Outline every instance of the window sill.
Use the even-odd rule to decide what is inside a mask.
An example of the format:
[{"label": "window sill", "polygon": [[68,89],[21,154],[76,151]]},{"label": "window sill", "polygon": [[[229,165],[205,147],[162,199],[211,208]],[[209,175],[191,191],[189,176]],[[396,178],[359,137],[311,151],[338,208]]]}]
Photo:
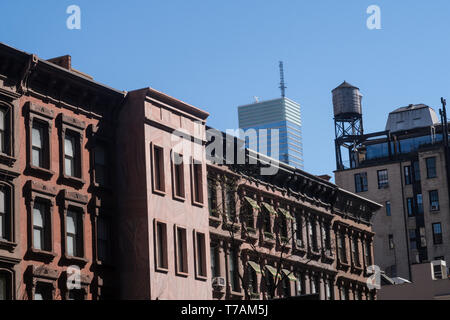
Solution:
[{"label": "window sill", "polygon": [[199,275],[197,274],[195,278],[197,279],[195,280],[206,281],[208,280],[208,277],[207,276]]},{"label": "window sill", "polygon": [[342,269],[347,270],[350,266],[348,262],[340,260],[339,258],[338,260],[338,267]]},{"label": "window sill", "polygon": [[180,202],[185,202],[186,200],[186,198],[181,196],[175,195],[173,195],[173,199]]},{"label": "window sill", "polygon": [[189,275],[189,273],[188,272],[184,272],[176,271],[176,276],[183,277],[183,278],[187,278]]},{"label": "window sill", "polygon": [[30,255],[39,259],[49,260],[48,261],[50,262],[58,255],[54,252],[44,250],[34,249],[35,248],[30,248],[29,251]]},{"label": "window sill", "polygon": [[101,184],[97,182],[93,182],[92,184],[96,189],[109,192],[113,191],[113,186],[109,184]]},{"label": "window sill", "polygon": [[55,172],[49,169],[44,168],[35,166],[31,164],[29,164],[28,167],[29,171],[30,171],[35,174],[40,176],[44,176],[46,178],[51,178],[55,173]]},{"label": "window sill", "polygon": [[83,186],[85,184],[85,180],[84,180],[81,178],[74,177],[70,176],[68,176],[64,174],[62,177],[64,181],[65,181],[71,184],[74,184]]},{"label": "window sill", "polygon": [[166,192],[164,191],[153,188],[152,192],[157,195],[165,197],[163,196],[166,196]]},{"label": "window sill", "polygon": [[113,268],[114,266],[112,262],[108,262],[100,260],[96,259],[98,260],[95,260],[95,265],[100,267],[107,268]]},{"label": "window sill", "polygon": [[64,255],[65,260],[68,262],[73,263],[82,267],[86,265],[88,261],[86,258],[70,256],[66,255]]},{"label": "window sill", "polygon": [[0,239],[0,249],[3,249],[8,251],[12,253],[14,251],[18,244],[17,243],[8,241],[9,240]]},{"label": "window sill", "polygon": [[17,159],[13,157],[6,154],[0,152],[0,163],[2,163],[8,165],[10,167],[12,167],[17,160]]},{"label": "window sill", "polygon": [[223,226],[224,229],[228,231],[237,232],[242,228],[238,222],[226,221]]},{"label": "window sill", "polygon": [[192,200],[192,204],[195,206],[203,208],[204,206],[205,205],[201,202],[198,202],[194,200]]},{"label": "window sill", "polygon": [[167,274],[169,271],[169,269],[167,268],[155,266],[155,271],[161,273]]}]

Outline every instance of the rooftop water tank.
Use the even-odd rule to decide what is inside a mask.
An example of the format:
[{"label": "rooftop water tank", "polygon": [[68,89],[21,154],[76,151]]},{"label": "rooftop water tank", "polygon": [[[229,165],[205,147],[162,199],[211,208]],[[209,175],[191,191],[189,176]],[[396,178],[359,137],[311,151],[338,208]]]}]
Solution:
[{"label": "rooftop water tank", "polygon": [[361,104],[362,96],[358,88],[344,81],[343,83],[332,91],[333,104],[334,110],[334,115],[336,119],[343,118],[347,118],[350,116],[362,116],[362,111]]}]

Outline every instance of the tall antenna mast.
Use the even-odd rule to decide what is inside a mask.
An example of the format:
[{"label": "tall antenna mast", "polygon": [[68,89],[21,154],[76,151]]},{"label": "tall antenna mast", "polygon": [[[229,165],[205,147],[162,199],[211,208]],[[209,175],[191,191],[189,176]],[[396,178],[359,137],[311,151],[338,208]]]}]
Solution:
[{"label": "tall antenna mast", "polygon": [[284,71],[283,62],[281,61],[279,62],[280,74],[280,83],[281,95],[284,99],[285,95],[285,90],[287,87],[285,85],[284,75]]}]

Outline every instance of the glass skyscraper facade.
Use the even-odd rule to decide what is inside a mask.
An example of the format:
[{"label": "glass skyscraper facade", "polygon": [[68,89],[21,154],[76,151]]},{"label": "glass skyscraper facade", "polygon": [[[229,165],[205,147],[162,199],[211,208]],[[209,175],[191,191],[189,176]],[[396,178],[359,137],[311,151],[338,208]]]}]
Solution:
[{"label": "glass skyscraper facade", "polygon": [[[302,129],[300,105],[294,101],[285,97],[277,99],[259,102],[238,107],[239,124],[239,128],[243,130],[243,135],[239,137],[246,141],[246,147],[277,159],[292,166],[300,169],[304,169],[303,160]],[[248,133],[255,132],[257,139],[252,139]]]}]

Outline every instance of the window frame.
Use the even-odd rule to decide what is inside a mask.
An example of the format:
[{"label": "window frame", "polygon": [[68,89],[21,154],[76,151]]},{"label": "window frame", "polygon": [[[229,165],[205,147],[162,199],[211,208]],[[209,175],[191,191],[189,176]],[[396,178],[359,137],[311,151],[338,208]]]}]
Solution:
[{"label": "window frame", "polygon": [[[55,116],[53,111],[45,107],[30,102],[28,106],[27,140],[28,150],[27,164],[29,169],[36,173],[50,177],[55,173],[52,169],[52,145],[51,141]],[[42,161],[40,166],[33,163],[33,130],[37,125],[41,130],[42,136],[41,136],[43,147],[41,148],[42,152]]]},{"label": "window frame", "polygon": [[390,217],[392,213],[391,210],[391,203],[390,201],[386,201],[385,203],[386,209],[386,216]]},{"label": "window frame", "polygon": [[[173,198],[180,201],[185,201],[186,197],[185,176],[185,167],[184,158],[183,154],[178,153],[171,150],[171,166],[173,193]],[[181,159],[181,163],[177,163],[176,158]]]},{"label": "window frame", "polygon": [[[35,195],[30,203],[30,251],[36,254],[46,255],[55,257],[57,255],[53,251],[54,246],[53,227],[53,216],[54,200],[44,195],[35,193]],[[37,204],[42,205],[45,211],[43,212],[44,226],[42,232],[43,232],[43,236],[41,248],[36,248],[35,243],[34,230],[35,232],[34,211]]]},{"label": "window frame", "polygon": [[15,222],[14,189],[14,185],[6,181],[0,181],[0,190],[3,190],[4,200],[5,201],[4,206],[4,211],[6,211],[1,214],[4,218],[4,222],[1,224],[4,226],[4,230],[2,230],[2,234],[4,231],[4,237],[0,237],[0,244],[13,244],[15,240]]},{"label": "window frame", "polygon": [[[88,261],[86,258],[86,250],[87,252],[86,240],[87,234],[86,236],[85,218],[87,210],[88,196],[80,194],[76,192],[69,192],[66,190],[64,190],[63,197],[64,201],[62,213],[63,235],[64,242],[62,250],[64,254],[65,259],[79,265],[84,266]],[[81,246],[82,254],[78,254],[78,256],[73,256],[68,254],[67,239],[67,217],[70,210],[78,214],[78,218],[79,228],[79,232],[77,232],[79,239],[77,239],[77,244]]]},{"label": "window frame", "polygon": [[[84,138],[84,134],[86,127],[85,122],[78,119],[61,114],[61,124],[60,147],[61,151],[60,156],[60,162],[61,172],[60,174],[64,181],[71,183],[74,183],[78,185],[84,185],[85,183],[84,177],[83,154]],[[74,171],[74,176],[67,175],[66,172],[66,164],[65,166],[66,158],[65,142],[67,136],[71,136],[73,140],[74,146],[74,162],[75,166]]]},{"label": "window frame", "polygon": [[193,205],[201,207],[205,206],[204,205],[204,197],[203,193],[204,189],[203,182],[204,171],[204,167],[202,162],[193,158],[191,160],[191,185],[192,201]]},{"label": "window frame", "polygon": [[157,195],[166,196],[165,168],[165,151],[163,147],[152,142],[151,145],[151,151],[152,185],[152,192]]},{"label": "window frame", "polygon": [[[435,212],[440,210],[440,206],[439,195],[438,190],[430,190],[429,193],[429,199],[430,211]],[[435,209],[433,209],[433,203],[436,205],[437,202],[437,208]],[[435,199],[432,195],[434,195],[436,196]],[[433,201],[433,197],[434,199]]]},{"label": "window frame", "polygon": [[387,169],[383,169],[381,170],[377,170],[377,175],[378,189],[384,189],[389,187],[389,178],[388,171]]},{"label": "window frame", "polygon": [[[166,273],[169,271],[168,246],[168,234],[167,223],[164,222],[158,219],[154,219],[154,226],[155,260],[155,270],[158,272]],[[163,232],[161,239],[160,237],[160,231]],[[161,226],[161,230],[158,228]]]},{"label": "window frame", "polygon": [[[442,224],[441,222],[437,222],[432,224],[433,243],[435,245],[442,245],[443,243],[443,233]],[[440,233],[436,233],[436,231],[435,226],[439,226]],[[439,236],[439,237],[436,236],[440,235]]]},{"label": "window frame", "polygon": [[[184,277],[188,277],[189,273],[189,269],[188,248],[188,241],[187,236],[188,238],[187,228],[183,227],[179,225],[174,225],[174,234],[175,242],[174,240],[175,248],[175,257],[176,275]],[[180,239],[179,231],[183,232],[182,233],[182,239]],[[182,266],[179,265],[182,260]],[[180,248],[181,250],[183,252],[180,252]]]},{"label": "window frame", "polygon": [[[95,253],[96,263],[104,265],[105,264],[110,266],[113,262],[113,255],[111,243],[112,241],[112,220],[111,216],[102,212],[101,214],[95,216],[95,240],[94,238],[95,243]],[[103,223],[106,223],[106,229],[108,239],[100,239],[99,229],[100,221],[103,221]],[[106,249],[106,257],[100,257],[100,240],[107,242]]]},{"label": "window frame", "polygon": [[[426,169],[427,175],[427,179],[437,178],[437,170],[436,161],[436,157],[428,157],[426,158],[425,159]],[[429,160],[430,161],[432,160],[433,162],[433,166],[430,166]]]},{"label": "window frame", "polygon": [[4,276],[3,277],[5,280],[5,292],[6,298],[2,301],[11,301],[15,299],[15,272],[9,268],[1,266],[0,267],[0,277]]},{"label": "window frame", "polygon": [[354,174],[355,188],[355,193],[360,193],[369,191],[368,190],[368,181],[367,172],[362,172]]},{"label": "window frame", "polygon": [[[110,172],[111,164],[109,160],[111,159],[110,156],[111,152],[110,151],[111,147],[109,142],[100,138],[95,139],[95,144],[91,151],[92,153],[92,164],[93,171],[92,176],[93,182],[96,187],[104,188],[108,188],[112,185],[110,177]],[[97,152],[99,148],[103,149],[105,162],[104,164],[97,163]],[[99,167],[103,168],[104,181],[99,181]]]},{"label": "window frame", "polygon": [[0,101],[0,109],[3,110],[4,118],[4,128],[2,132],[3,140],[0,146],[0,162],[5,164],[10,165],[15,162],[14,155],[14,106],[11,104],[4,101]]},{"label": "window frame", "polygon": [[406,198],[406,208],[408,217],[414,217],[415,215],[415,203],[414,198],[410,197],[408,198]]},{"label": "window frame", "polygon": [[[207,260],[207,254],[206,249],[207,241],[207,237],[206,233],[193,230],[194,243],[195,271],[196,279],[205,281],[208,279]],[[203,239],[199,239],[199,237],[203,237]]]},{"label": "window frame", "polygon": [[413,181],[412,176],[411,165],[408,165],[403,167],[404,173],[404,184],[407,185],[411,185]]}]

